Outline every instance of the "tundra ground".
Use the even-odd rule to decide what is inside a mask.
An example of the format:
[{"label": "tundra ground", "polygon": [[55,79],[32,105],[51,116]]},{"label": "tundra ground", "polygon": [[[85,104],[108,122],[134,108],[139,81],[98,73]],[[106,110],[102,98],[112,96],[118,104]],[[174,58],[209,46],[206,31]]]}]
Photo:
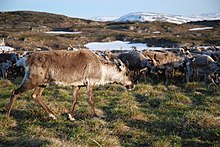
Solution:
[{"label": "tundra ground", "polygon": [[165,86],[160,83],[155,84],[151,83],[138,83],[133,91],[127,91],[122,87],[118,85],[109,85],[96,87],[94,91],[96,112],[100,117],[91,117],[92,112],[86,92],[86,88],[81,88],[78,102],[75,109],[76,115],[76,121],[72,122],[65,118],[71,104],[71,87],[63,87],[49,86],[44,92],[42,98],[45,103],[56,112],[58,120],[49,120],[45,112],[36,101],[31,98],[31,91],[24,94],[17,100],[10,117],[4,114],[11,95],[11,91],[19,86],[21,79],[19,78],[12,81],[4,80],[0,80],[0,146],[80,146],[218,146],[220,143],[220,92],[218,87],[210,86],[209,90],[205,84],[194,82],[186,84],[182,83],[173,83],[169,86]]}]

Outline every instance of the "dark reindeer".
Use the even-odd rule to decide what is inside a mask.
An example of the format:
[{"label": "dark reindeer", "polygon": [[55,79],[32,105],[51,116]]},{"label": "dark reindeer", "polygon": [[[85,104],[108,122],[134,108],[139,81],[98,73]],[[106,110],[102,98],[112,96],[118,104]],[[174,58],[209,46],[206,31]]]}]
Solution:
[{"label": "dark reindeer", "polygon": [[143,54],[136,51],[131,51],[127,53],[122,53],[117,56],[123,63],[128,65],[129,70],[133,72],[133,77],[134,81],[138,81],[140,79],[141,75],[143,75],[146,81],[146,77],[145,73],[149,68],[153,66],[153,59],[152,61],[149,57],[145,57]]},{"label": "dark reindeer", "polygon": [[9,115],[15,102],[19,95],[31,89],[35,89],[32,96],[42,107],[49,115],[52,119],[56,119],[55,115],[43,102],[40,97],[46,85],[50,84],[67,85],[71,85],[73,88],[73,99],[68,116],[71,121],[75,120],[74,117],[74,108],[76,104],[78,97],[78,93],[81,86],[87,86],[87,91],[90,98],[91,105],[94,116],[96,116],[94,106],[94,102],[93,89],[95,85],[100,85],[108,83],[117,83],[121,84],[125,86],[129,89],[133,88],[133,85],[130,79],[130,77],[127,73],[127,69],[123,63],[119,61],[117,65],[111,62],[103,61],[99,59],[99,57],[92,52],[88,50],[70,51],[60,51],[36,52],[31,54],[27,57],[25,71],[25,75],[21,85],[19,88],[13,91],[10,101],[8,105],[6,114]]}]

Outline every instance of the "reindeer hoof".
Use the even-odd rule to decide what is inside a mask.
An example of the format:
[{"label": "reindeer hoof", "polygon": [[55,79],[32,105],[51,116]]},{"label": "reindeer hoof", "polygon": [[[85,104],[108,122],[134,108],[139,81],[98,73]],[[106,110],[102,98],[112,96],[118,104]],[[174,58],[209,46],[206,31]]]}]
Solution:
[{"label": "reindeer hoof", "polygon": [[103,115],[92,114],[94,115],[91,117],[101,119],[105,118],[105,116]]},{"label": "reindeer hoof", "polygon": [[52,118],[54,120],[58,119],[52,114],[49,114],[49,118]]},{"label": "reindeer hoof", "polygon": [[72,121],[76,121],[75,120],[74,116],[73,118],[72,115],[68,113],[68,120]]},{"label": "reindeer hoof", "polygon": [[99,115],[95,114],[93,117],[95,118],[102,119],[106,118],[106,116],[104,115]]}]

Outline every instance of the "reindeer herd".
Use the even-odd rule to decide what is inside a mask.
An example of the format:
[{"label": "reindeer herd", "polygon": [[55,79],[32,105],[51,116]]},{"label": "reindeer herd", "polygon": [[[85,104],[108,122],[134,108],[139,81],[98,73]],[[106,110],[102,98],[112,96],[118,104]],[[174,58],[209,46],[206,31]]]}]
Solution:
[{"label": "reindeer herd", "polygon": [[99,52],[97,53],[107,60],[112,61],[116,59],[120,59],[123,63],[127,65],[132,74],[134,82],[137,82],[141,77],[148,78],[151,82],[160,79],[164,79],[167,86],[169,78],[175,77],[175,73],[179,73],[182,82],[202,81],[206,83],[210,83],[218,86],[219,82],[220,62],[220,50],[216,47],[212,47],[205,49],[201,50],[197,49],[189,49],[185,48],[170,49],[162,50],[153,50],[135,51],[131,51],[123,53],[109,51]]},{"label": "reindeer herd", "polygon": [[94,86],[110,83],[117,83],[123,85],[128,89],[132,89],[134,87],[133,83],[139,82],[142,77],[146,80],[146,78],[153,80],[158,79],[165,79],[165,84],[169,84],[168,80],[174,76],[177,71],[184,82],[197,81],[203,81],[207,83],[209,82],[217,86],[219,85],[220,53],[216,47],[215,47],[201,50],[182,48],[176,49],[153,51],[148,50],[142,51],[138,51],[134,50],[130,51],[91,51],[87,49],[83,49],[72,51],[42,51],[23,54],[21,58],[17,53],[8,53],[0,54],[0,69],[2,78],[10,78],[9,75],[14,77],[15,76],[23,75],[23,79],[19,88],[13,91],[5,114],[10,115],[13,106],[17,98],[23,93],[35,88],[32,98],[35,99],[48,114],[51,119],[56,119],[55,113],[49,109],[45,103],[41,100],[40,96],[47,85],[55,84],[72,86],[72,91],[73,95],[72,102],[68,115],[69,120],[74,121],[74,108],[78,99],[78,93],[81,86],[86,86],[88,95],[89,96],[93,115],[96,116],[94,105],[94,101],[93,90]]}]

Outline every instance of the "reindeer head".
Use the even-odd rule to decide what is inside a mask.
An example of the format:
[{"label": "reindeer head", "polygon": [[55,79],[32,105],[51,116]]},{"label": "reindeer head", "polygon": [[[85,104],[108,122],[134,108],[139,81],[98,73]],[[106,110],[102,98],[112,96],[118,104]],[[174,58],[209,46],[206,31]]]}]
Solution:
[{"label": "reindeer head", "polygon": [[129,71],[127,66],[119,59],[116,60],[115,58],[114,62],[117,66],[119,73],[120,79],[119,77],[120,81],[117,81],[120,83],[124,85],[128,90],[132,90],[134,87],[133,83],[132,83],[130,71]]}]

